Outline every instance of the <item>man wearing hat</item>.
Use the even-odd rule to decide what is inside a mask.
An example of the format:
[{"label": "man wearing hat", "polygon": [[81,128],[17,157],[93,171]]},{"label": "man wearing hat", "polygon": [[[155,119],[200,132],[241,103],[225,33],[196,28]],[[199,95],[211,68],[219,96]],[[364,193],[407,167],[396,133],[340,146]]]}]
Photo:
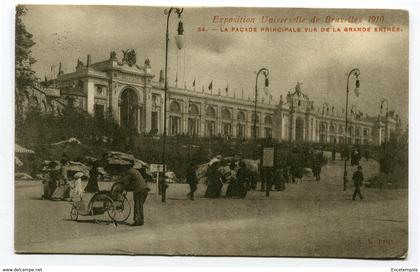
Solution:
[{"label": "man wearing hat", "polygon": [[142,226],[144,223],[144,213],[143,206],[145,202],[148,195],[149,189],[146,182],[140,173],[140,172],[133,168],[134,164],[134,160],[129,160],[129,168],[126,172],[121,181],[125,184],[126,188],[133,188],[134,211],[133,218],[134,222],[131,226]]},{"label": "man wearing hat", "polygon": [[356,196],[359,195],[360,199],[363,200],[363,197],[361,193],[360,189],[363,184],[364,177],[362,171],[362,167],[360,164],[357,168],[357,171],[354,172],[353,175],[352,179],[354,183],[355,190],[352,197],[352,200],[355,200]]}]

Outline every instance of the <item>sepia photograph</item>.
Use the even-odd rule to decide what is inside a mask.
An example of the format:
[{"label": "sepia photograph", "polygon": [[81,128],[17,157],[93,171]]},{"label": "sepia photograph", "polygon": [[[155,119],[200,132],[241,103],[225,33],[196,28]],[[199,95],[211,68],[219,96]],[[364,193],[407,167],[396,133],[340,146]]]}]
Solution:
[{"label": "sepia photograph", "polygon": [[347,258],[352,259],[405,259],[409,254],[409,152],[408,147],[409,113],[409,11],[399,9],[356,9],[158,6],[88,5],[27,5],[15,6],[14,153],[14,250],[16,254],[76,254],[186,256]]}]

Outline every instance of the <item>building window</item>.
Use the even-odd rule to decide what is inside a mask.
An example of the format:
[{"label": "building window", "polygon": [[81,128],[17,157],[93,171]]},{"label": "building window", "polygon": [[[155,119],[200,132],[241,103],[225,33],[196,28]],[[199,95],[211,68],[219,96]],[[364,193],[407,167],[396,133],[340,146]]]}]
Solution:
[{"label": "building window", "polygon": [[[251,135],[253,139],[255,136],[256,135],[257,138],[259,138],[259,127],[252,126],[251,129]],[[256,133],[255,133],[255,129],[256,129]]]},{"label": "building window", "polygon": [[181,108],[178,102],[174,101],[170,104],[170,111],[174,113],[179,113],[181,112]]},{"label": "building window", "polygon": [[238,118],[237,119],[242,122],[245,122],[245,113],[243,111],[239,111],[238,114]]},{"label": "building window", "polygon": [[222,119],[226,120],[230,120],[231,118],[231,114],[229,110],[227,109],[223,109],[222,112]]},{"label": "building window", "polygon": [[231,124],[229,123],[223,123],[223,136],[228,137],[230,137],[232,133],[231,132]]},{"label": "building window", "polygon": [[171,134],[173,136],[180,134],[181,120],[181,118],[177,116],[170,116],[170,120]]},{"label": "building window", "polygon": [[216,125],[215,121],[211,120],[206,120],[206,136],[209,137],[213,137],[215,134],[215,125]]},{"label": "building window", "polygon": [[267,138],[271,139],[272,137],[272,128],[270,127],[266,127],[265,130],[265,138]]},{"label": "building window", "polygon": [[152,112],[151,119],[151,127],[152,131],[157,133],[158,131],[158,112]]},{"label": "building window", "polygon": [[189,107],[189,114],[194,115],[199,115],[199,109],[197,105],[195,104],[190,104]]},{"label": "building window", "polygon": [[212,118],[216,118],[216,113],[215,109],[211,106],[208,106],[206,110],[206,114],[207,116]]},{"label": "building window", "polygon": [[259,121],[258,113],[257,116],[254,112],[251,117],[251,121],[254,122],[256,119],[257,124]]},{"label": "building window", "polygon": [[327,141],[326,133],[327,129],[325,124],[323,123],[321,123],[320,126],[320,140],[323,144],[324,143]]},{"label": "building window", "polygon": [[160,94],[152,94],[152,104],[158,106],[162,103]]},{"label": "building window", "polygon": [[270,125],[271,127],[272,123],[272,119],[270,115],[266,115],[264,119],[264,123],[267,125]]},{"label": "building window", "polygon": [[197,118],[188,118],[188,135],[191,136],[196,136],[198,135],[199,121]]},{"label": "building window", "polygon": [[98,95],[102,95],[103,93],[103,87],[101,86],[97,86],[96,89],[96,91]]},{"label": "building window", "polygon": [[240,138],[244,138],[245,136],[245,125],[243,124],[238,124],[238,128],[237,137]]}]

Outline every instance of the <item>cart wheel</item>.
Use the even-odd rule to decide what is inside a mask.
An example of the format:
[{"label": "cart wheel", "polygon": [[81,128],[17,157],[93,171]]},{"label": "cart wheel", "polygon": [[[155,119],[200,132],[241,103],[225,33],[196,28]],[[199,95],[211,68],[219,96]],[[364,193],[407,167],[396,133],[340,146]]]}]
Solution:
[{"label": "cart wheel", "polygon": [[109,217],[112,221],[115,221],[116,214],[116,210],[114,201],[111,198],[107,197],[106,197],[103,204],[106,211]]},{"label": "cart wheel", "polygon": [[73,205],[70,212],[70,216],[71,220],[76,221],[77,221],[78,217],[78,209],[74,206]]},{"label": "cart wheel", "polygon": [[131,206],[126,196],[124,195],[120,195],[118,199],[119,200],[114,201],[116,212],[115,220],[119,223],[123,223],[124,222],[130,217],[131,213]]}]

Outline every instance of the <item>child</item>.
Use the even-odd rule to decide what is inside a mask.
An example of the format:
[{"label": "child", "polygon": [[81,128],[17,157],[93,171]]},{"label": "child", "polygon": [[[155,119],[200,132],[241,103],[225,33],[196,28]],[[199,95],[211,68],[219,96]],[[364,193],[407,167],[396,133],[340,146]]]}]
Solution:
[{"label": "child", "polygon": [[71,197],[73,201],[78,200],[79,200],[82,198],[83,190],[82,185],[82,181],[83,173],[81,172],[77,172],[74,176],[74,180],[71,186],[71,188],[70,197]]}]

